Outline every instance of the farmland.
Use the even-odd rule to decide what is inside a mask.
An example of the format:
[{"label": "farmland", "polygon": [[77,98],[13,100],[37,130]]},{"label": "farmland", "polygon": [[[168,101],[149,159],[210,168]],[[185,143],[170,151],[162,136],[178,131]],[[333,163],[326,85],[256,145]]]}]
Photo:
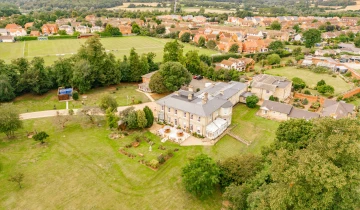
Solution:
[{"label": "farmland", "polygon": [[[82,39],[65,39],[63,40],[33,41],[10,43],[0,43],[0,58],[4,60],[8,63],[13,59],[23,57],[31,59],[34,57],[43,57],[46,64],[51,64],[61,56],[65,57],[69,57],[73,54],[75,54],[82,44],[84,44],[86,40]],[[136,36],[129,36],[131,37],[109,38],[103,38],[100,40],[107,52],[113,53],[116,57],[121,58],[125,55],[129,55],[129,51],[133,46],[139,54],[152,52],[156,53],[155,61],[161,61],[162,59],[164,45],[172,39],[160,39],[148,37]],[[184,44],[184,52],[192,50],[198,50],[200,54],[205,54],[209,55],[217,53],[216,51],[198,48],[188,44]]]},{"label": "farmland", "polygon": [[[197,146],[185,147],[169,142],[161,143],[158,137],[146,131],[133,133],[120,139],[111,139],[107,136],[112,132],[105,127],[101,127],[89,124],[85,119],[74,116],[69,124],[63,129],[56,125],[54,118],[50,118],[24,121],[24,128],[17,133],[17,140],[7,140],[4,134],[0,135],[0,193],[0,209],[65,209],[195,209],[221,209],[221,194],[218,190],[213,197],[203,201],[197,199],[186,192],[181,181],[181,168],[187,163],[188,159],[202,153],[208,154],[216,160],[222,160],[230,156],[247,153],[259,153],[261,145],[271,143],[274,135],[259,134],[262,138],[255,138],[254,145],[247,146],[227,136],[220,140],[215,146],[209,147]],[[149,153],[146,148],[148,147],[146,141],[141,141],[139,149],[145,156],[144,158],[151,158],[156,153],[162,153],[157,149],[161,144],[168,149],[180,149],[156,171],[155,171],[139,163],[138,158],[132,159],[120,153],[119,149],[132,142],[139,134],[148,138],[155,142],[153,149],[154,154]],[[254,110],[250,110],[243,105],[238,105],[233,112],[239,126],[262,126],[260,120],[266,120],[253,115]],[[47,132],[50,136],[46,141],[46,145],[41,145],[33,140],[26,137],[27,132],[36,130]],[[19,189],[16,184],[7,181],[8,177],[17,172],[24,173],[23,189]],[[244,122],[240,123],[244,115],[237,112],[249,113]],[[268,129],[276,129],[276,124]],[[257,133],[261,133],[265,130],[261,129]],[[134,148],[133,154],[138,154]]]}]

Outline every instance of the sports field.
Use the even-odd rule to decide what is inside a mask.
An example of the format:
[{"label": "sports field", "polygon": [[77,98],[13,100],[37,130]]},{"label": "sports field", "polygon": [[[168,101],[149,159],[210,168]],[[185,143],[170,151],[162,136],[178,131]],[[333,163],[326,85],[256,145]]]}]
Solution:
[{"label": "sports field", "polygon": [[[0,43],[0,59],[4,60],[8,63],[13,59],[21,57],[29,58],[30,59],[34,57],[44,57],[46,64],[51,64],[60,57],[69,57],[73,54],[76,53],[80,46],[85,43],[86,39],[71,39],[65,40],[32,41],[11,43]],[[111,38],[104,38],[100,40],[107,52],[113,53],[116,57],[121,58],[125,55],[129,55],[130,48],[134,47],[139,54],[153,52],[157,54],[154,61],[161,61],[162,59],[164,45],[168,42],[173,40],[169,39],[159,39],[150,37],[134,36],[129,37]],[[184,52],[191,50],[198,50],[200,54],[205,54],[209,55],[217,53],[216,51],[198,48],[188,44],[184,44]]]}]

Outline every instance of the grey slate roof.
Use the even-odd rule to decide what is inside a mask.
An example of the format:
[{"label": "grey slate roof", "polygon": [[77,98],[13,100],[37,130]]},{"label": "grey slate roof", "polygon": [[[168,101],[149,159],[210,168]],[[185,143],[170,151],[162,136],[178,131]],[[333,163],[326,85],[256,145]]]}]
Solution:
[{"label": "grey slate roof", "polygon": [[316,113],[300,109],[294,108],[292,108],[292,109],[289,115],[288,115],[290,118],[303,119],[309,120],[314,118],[318,118],[321,116],[317,113]]},{"label": "grey slate roof", "polygon": [[150,77],[158,71],[154,71],[152,72],[151,72],[142,76],[144,78],[152,78]]},{"label": "grey slate roof", "polygon": [[[199,116],[209,116],[215,111],[222,107],[223,108],[228,108],[234,106],[231,102],[227,100],[232,96],[242,90],[246,91],[247,85],[243,83],[237,82],[231,82],[229,83],[218,83],[213,86],[208,87],[194,94],[192,100],[188,100],[188,95],[193,93],[192,92],[181,90],[177,93],[173,93],[168,96],[161,99],[157,101],[157,104],[162,105],[187,112],[195,114]],[[208,99],[207,103],[203,104],[202,100],[206,92],[208,95]],[[224,94],[221,93],[222,90]]]},{"label": "grey slate roof", "polygon": [[327,116],[334,117],[337,119],[343,118],[346,117],[354,111],[355,107],[354,105],[345,103],[346,102],[338,102],[334,100],[330,100],[326,99],[324,102],[322,113],[322,116],[327,117]]},{"label": "grey slate roof", "polygon": [[286,115],[290,114],[291,110],[292,110],[292,106],[287,104],[282,103],[268,100],[265,100],[262,105],[261,107],[264,108],[266,108],[271,111],[275,111],[281,113],[288,114]]},{"label": "grey slate roof", "polygon": [[257,88],[268,90],[274,92],[278,86],[280,88],[285,88],[292,82],[283,77],[274,76],[265,74],[261,74],[253,77],[252,87]]}]

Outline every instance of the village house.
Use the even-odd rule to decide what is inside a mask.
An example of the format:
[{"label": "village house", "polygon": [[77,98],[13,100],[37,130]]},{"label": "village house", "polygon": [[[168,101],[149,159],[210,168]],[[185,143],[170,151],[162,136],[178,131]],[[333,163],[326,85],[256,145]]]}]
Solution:
[{"label": "village house", "polygon": [[272,96],[276,97],[281,101],[283,101],[290,97],[292,85],[292,82],[283,77],[274,76],[265,74],[261,74],[253,77],[253,80],[251,86],[251,93],[252,93],[262,100],[267,100]]},{"label": "village house", "polygon": [[242,45],[243,46],[242,48],[242,52],[247,53],[256,53],[258,48],[258,46],[257,42],[251,41],[244,41]]},{"label": "village house", "polygon": [[87,26],[77,26],[76,28],[75,26],[75,31],[80,32],[78,33],[85,34],[90,33],[90,28]]},{"label": "village house", "polygon": [[92,26],[91,31],[91,33],[100,32],[104,31],[104,28],[99,26]]},{"label": "village house", "polygon": [[149,85],[151,78],[157,71],[153,71],[155,72],[151,72],[142,76],[142,83],[138,85],[139,90],[144,91],[142,92],[147,92],[151,93],[152,92],[149,86]]},{"label": "village house", "polygon": [[73,28],[72,26],[66,25],[62,25],[59,27],[59,31],[62,30],[66,31],[67,32],[65,33],[70,35],[74,33]]},{"label": "village house", "polygon": [[85,18],[85,20],[89,22],[96,21],[96,16],[94,15],[87,15]]},{"label": "village house", "polygon": [[157,117],[159,121],[163,121],[176,127],[181,127],[184,131],[204,136],[210,139],[214,139],[221,135],[231,123],[232,109],[235,104],[239,102],[241,94],[247,91],[247,85],[243,83],[233,81],[229,83],[217,83],[206,88],[199,92],[195,93],[192,91],[187,91],[181,90],[167,96],[157,101]]},{"label": "village house", "polygon": [[131,34],[132,27],[127,25],[120,25],[119,28],[120,32],[124,35],[128,35]]},{"label": "village house", "polygon": [[351,104],[348,104],[342,101],[338,102],[334,100],[325,99],[321,113],[322,116],[325,117],[331,117],[335,119],[339,119],[353,116],[353,115],[355,111],[355,106]]},{"label": "village house", "polygon": [[243,60],[232,58],[227,59],[229,60],[223,60],[220,64],[219,66],[222,68],[230,70],[233,69],[239,71],[244,71],[246,68],[246,64]]},{"label": "village house", "polygon": [[5,28],[9,33],[10,36],[15,36],[13,37],[21,36],[25,36],[27,35],[26,30],[21,27],[20,25],[14,24],[7,24]]},{"label": "village house", "polygon": [[0,42],[8,43],[13,42],[15,42],[15,38],[12,36],[0,36]]},{"label": "village house", "polygon": [[58,33],[58,26],[55,24],[44,24],[42,27],[42,33],[47,35],[54,34]]},{"label": "village house", "polygon": [[262,117],[269,119],[275,119],[273,120],[283,121],[291,119],[302,119],[309,120],[317,118],[321,117],[320,116],[319,114],[312,112],[296,108],[291,105],[273,101],[267,100],[265,100],[261,106],[260,109],[257,114]]},{"label": "village house", "polygon": [[41,35],[40,32],[41,31],[31,31],[30,34],[30,36],[39,37]]},{"label": "village house", "polygon": [[0,28],[0,36],[9,36],[10,34],[10,33],[7,29],[3,28]]},{"label": "village house", "polygon": [[30,23],[26,23],[24,27],[26,29],[31,28],[34,24],[34,22],[28,22]]}]

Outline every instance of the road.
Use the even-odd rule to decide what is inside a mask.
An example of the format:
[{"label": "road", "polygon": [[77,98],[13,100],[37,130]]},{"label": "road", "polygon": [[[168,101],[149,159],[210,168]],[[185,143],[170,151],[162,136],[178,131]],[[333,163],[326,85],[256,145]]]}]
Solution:
[{"label": "road", "polygon": [[[20,114],[20,119],[22,120],[35,119],[40,118],[53,117],[59,115],[57,114],[64,115],[68,115],[68,110],[64,109],[65,110],[49,110],[36,112],[32,112]],[[135,105],[132,106],[135,107],[135,110],[142,109],[146,106],[148,106],[154,113],[156,110],[156,103],[154,102],[150,102],[141,104]],[[118,112],[122,111],[131,106],[123,106],[117,108],[117,112]],[[73,109],[75,114],[80,110],[78,109]],[[103,115],[103,113],[99,114],[102,115]]]}]

